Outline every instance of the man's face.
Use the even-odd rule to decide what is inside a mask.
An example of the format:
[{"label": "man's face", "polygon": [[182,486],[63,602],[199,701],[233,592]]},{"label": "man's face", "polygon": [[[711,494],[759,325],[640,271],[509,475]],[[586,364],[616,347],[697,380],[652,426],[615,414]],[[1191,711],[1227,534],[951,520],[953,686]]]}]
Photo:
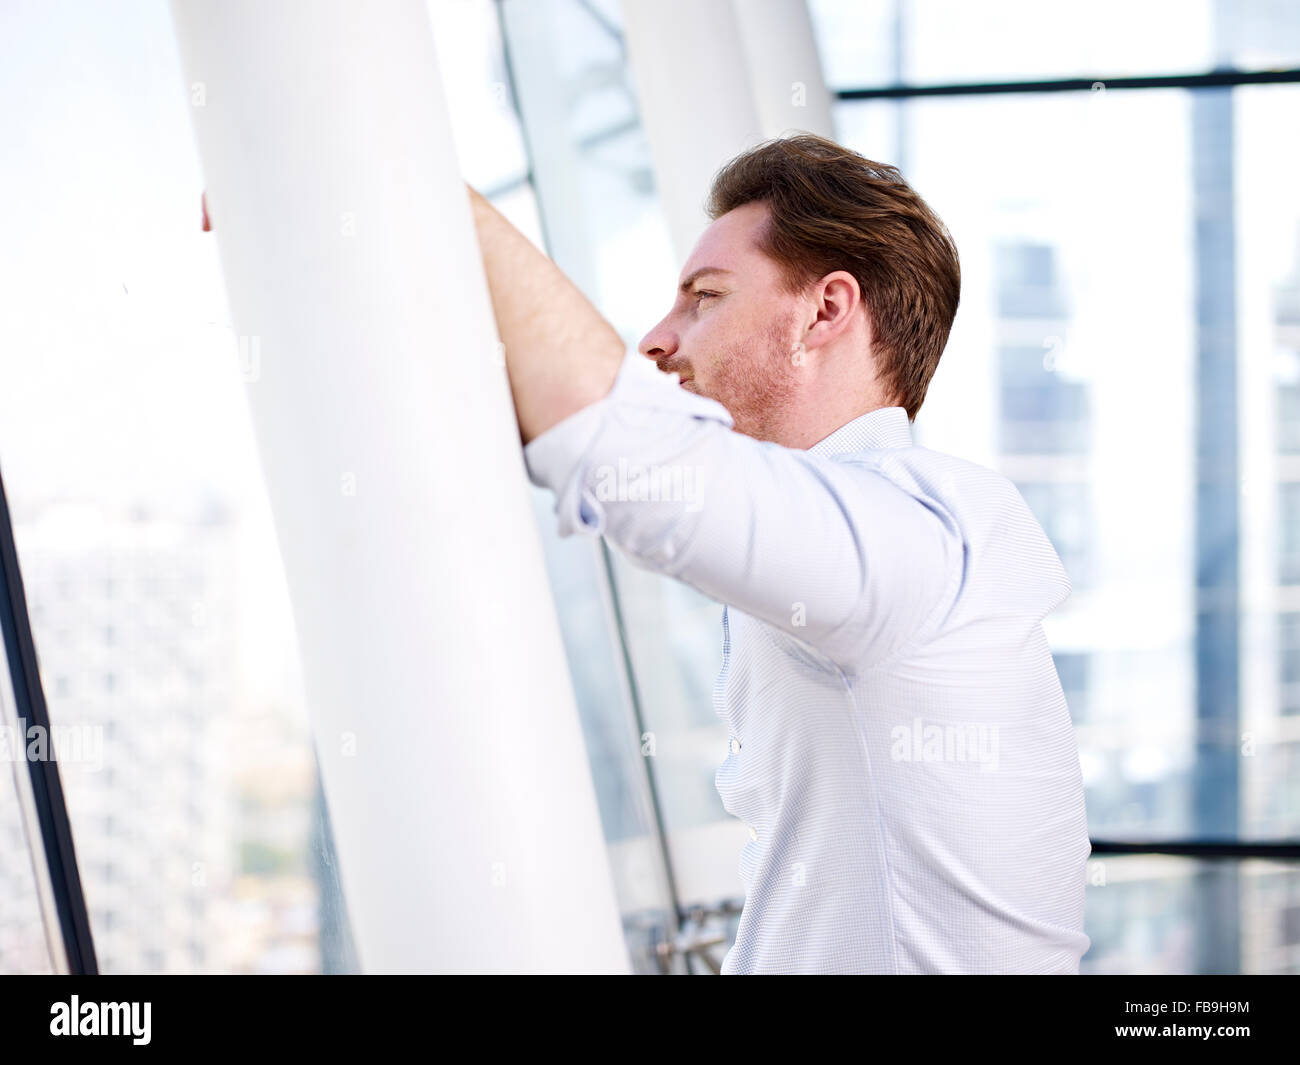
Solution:
[{"label": "man's face", "polygon": [[762,440],[775,440],[791,410],[801,380],[795,359],[805,301],[785,288],[778,265],[757,246],[769,212],[765,204],[751,203],[721,216],[702,234],[681,273],[679,290],[670,312],[640,341],[639,352],[655,360],[662,372],[679,372],[683,388],[719,401],[732,414],[735,430]]}]

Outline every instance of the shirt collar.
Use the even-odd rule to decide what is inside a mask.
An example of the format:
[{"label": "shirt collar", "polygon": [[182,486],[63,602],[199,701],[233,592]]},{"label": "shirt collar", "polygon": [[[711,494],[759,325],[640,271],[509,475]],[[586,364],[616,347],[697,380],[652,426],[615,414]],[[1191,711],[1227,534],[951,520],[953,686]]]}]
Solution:
[{"label": "shirt collar", "polygon": [[883,448],[904,448],[912,445],[911,425],[904,406],[887,406],[866,413],[847,423],[807,450],[813,454],[832,456],[846,453]]}]

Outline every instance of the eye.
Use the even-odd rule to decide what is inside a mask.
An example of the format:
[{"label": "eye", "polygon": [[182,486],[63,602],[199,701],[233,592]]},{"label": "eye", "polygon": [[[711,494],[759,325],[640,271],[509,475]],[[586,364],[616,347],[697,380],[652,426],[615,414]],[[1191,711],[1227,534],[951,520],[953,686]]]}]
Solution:
[{"label": "eye", "polygon": [[707,298],[717,298],[720,294],[715,292],[703,290],[696,290],[696,302],[698,303]]}]

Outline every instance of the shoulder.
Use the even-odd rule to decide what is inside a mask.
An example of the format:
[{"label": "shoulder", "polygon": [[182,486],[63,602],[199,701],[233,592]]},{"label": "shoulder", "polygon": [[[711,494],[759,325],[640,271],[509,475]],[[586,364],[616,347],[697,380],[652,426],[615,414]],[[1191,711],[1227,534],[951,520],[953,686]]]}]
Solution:
[{"label": "shoulder", "polygon": [[954,512],[972,510],[981,513],[1004,507],[1016,511],[1027,508],[1023,497],[1014,482],[1000,472],[961,457],[915,445],[907,447],[871,450],[838,455],[834,460],[852,468],[875,471],[909,494],[943,504]]}]

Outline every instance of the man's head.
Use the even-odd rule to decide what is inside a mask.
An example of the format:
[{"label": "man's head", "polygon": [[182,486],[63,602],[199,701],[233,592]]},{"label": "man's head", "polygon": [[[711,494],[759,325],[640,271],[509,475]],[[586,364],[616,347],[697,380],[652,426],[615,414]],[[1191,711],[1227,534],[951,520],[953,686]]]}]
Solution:
[{"label": "man's head", "polygon": [[688,258],[672,310],[643,338],[639,349],[667,372],[681,372],[684,387],[719,401],[731,412],[737,432],[795,447],[809,447],[858,414],[887,405],[903,406],[914,419],[943,351],[958,304],[960,272],[956,247],[942,222],[891,166],[870,161],[824,138],[803,134],[765,143],[733,159],[716,175],[707,205],[711,223]]}]

